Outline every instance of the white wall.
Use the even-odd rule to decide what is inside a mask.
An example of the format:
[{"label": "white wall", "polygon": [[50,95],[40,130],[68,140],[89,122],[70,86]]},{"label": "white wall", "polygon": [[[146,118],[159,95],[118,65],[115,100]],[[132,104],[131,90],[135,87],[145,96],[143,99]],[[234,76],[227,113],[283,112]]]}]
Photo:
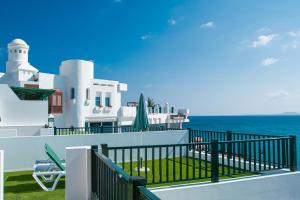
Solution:
[{"label": "white wall", "polygon": [[70,147],[66,148],[66,185],[65,183],[66,189],[66,200],[87,200],[91,199],[91,150],[90,146],[82,146],[80,147]]},{"label": "white wall", "polygon": [[65,90],[65,77],[63,76],[53,74],[45,73],[39,73],[39,88],[46,89],[58,89],[62,91],[63,91],[62,97],[62,101],[63,113],[61,114],[53,114],[54,116],[54,122],[56,127],[65,127],[65,122],[64,113],[66,113],[66,104],[67,100],[68,100],[66,91]]},{"label": "white wall", "polygon": [[4,151],[2,150],[0,150],[0,200],[3,200],[4,198]]},{"label": "white wall", "polygon": [[178,131],[161,131],[138,133],[105,134],[85,135],[61,136],[44,136],[22,137],[18,137],[0,138],[0,148],[6,151],[5,161],[5,170],[7,171],[32,169],[35,160],[43,159],[47,158],[44,152],[44,144],[48,143],[61,158],[65,158],[65,147],[79,146],[98,145],[105,143],[111,146],[117,146],[140,145],[142,140],[143,145],[158,144],[167,144],[188,143],[188,130],[180,130]]},{"label": "white wall", "polygon": [[1,116],[0,126],[43,126],[48,123],[48,101],[28,101],[20,100],[10,88],[7,84],[0,84],[0,118]]},{"label": "white wall", "polygon": [[299,188],[300,182],[300,172],[293,172],[289,173],[280,174],[246,178],[234,180],[227,180],[217,183],[196,184],[188,186],[177,186],[161,189],[152,189],[151,191],[155,194],[162,199],[167,200],[174,200],[172,199],[180,200],[195,199],[224,200],[240,199],[247,200],[296,200],[300,199],[300,192]]},{"label": "white wall", "polygon": [[46,73],[41,73],[40,71],[39,76],[39,88],[44,89],[59,89],[63,91],[65,87],[65,79],[64,77],[59,75]]},{"label": "white wall", "polygon": [[[121,106],[121,92],[118,88],[119,83],[118,81],[114,81],[98,79],[93,79],[90,86],[91,92],[89,108],[89,110],[87,114],[86,113],[87,121],[91,122],[112,121],[117,121],[118,112]],[[95,102],[95,97],[97,96],[100,95],[101,99],[102,108],[96,107]],[[105,107],[105,97],[110,97],[111,106],[113,106],[111,108],[107,107]],[[108,120],[104,119],[107,118]]]},{"label": "white wall", "polygon": [[119,110],[118,112],[119,124],[118,123],[119,126],[124,125],[132,125],[133,122],[135,118],[136,114],[136,109],[137,111],[136,107],[134,107],[122,106]]},{"label": "white wall", "polygon": [[4,126],[0,126],[0,137],[4,137],[21,136],[36,136],[40,135],[40,129],[45,126],[39,125],[41,126]]},{"label": "white wall", "polygon": [[[66,60],[68,61],[63,61],[60,67],[60,75],[64,77],[65,81],[65,107],[64,111],[65,121],[65,127],[75,126],[76,127],[84,127],[86,121],[90,122],[94,122],[117,121],[118,112],[121,106],[121,92],[126,91],[128,85],[115,81],[99,79],[94,79],[94,63],[90,61],[80,60]],[[95,106],[95,97],[96,95],[101,97],[101,103],[103,107],[101,108]],[[110,97],[111,107],[105,107],[105,97]],[[70,94],[71,88],[75,88],[75,99],[70,99]],[[88,100],[86,97],[86,89],[89,89],[90,93],[90,97]]]},{"label": "white wall", "polygon": [[[85,117],[88,111],[88,107],[85,106],[86,94],[86,89],[89,88],[94,75],[94,66],[93,62],[89,61],[81,60],[66,60],[68,61],[63,61],[60,67],[60,75],[64,76],[65,80],[65,91],[64,93],[66,97],[65,100],[65,107],[64,111],[65,119],[65,126],[68,127],[72,126],[79,127],[84,127],[85,123]],[[75,92],[75,98],[71,100],[71,88],[74,88]]]}]

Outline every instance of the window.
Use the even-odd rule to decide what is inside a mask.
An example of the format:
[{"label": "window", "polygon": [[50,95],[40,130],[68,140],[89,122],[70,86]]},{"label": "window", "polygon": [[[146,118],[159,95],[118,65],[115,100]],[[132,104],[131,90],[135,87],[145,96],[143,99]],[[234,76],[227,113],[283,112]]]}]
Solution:
[{"label": "window", "polygon": [[50,97],[49,95],[48,108],[48,113],[51,114],[49,113],[59,114],[63,112],[62,105],[63,107],[62,103],[63,105],[62,98],[62,92],[58,90],[56,90],[55,93],[53,93]]},{"label": "window", "polygon": [[57,99],[56,104],[58,106],[62,106],[62,96],[60,95],[58,95],[56,101]]},{"label": "window", "polygon": [[23,53],[26,54],[26,51],[24,49]]},{"label": "window", "polygon": [[14,53],[17,53],[17,50],[15,48]]},{"label": "window", "polygon": [[110,107],[111,106],[110,101],[110,97],[105,97],[105,105],[106,107]]},{"label": "window", "polygon": [[57,105],[57,96],[56,95],[52,95],[52,105],[55,106]]},{"label": "window", "polygon": [[19,53],[22,53],[22,50],[19,50]]},{"label": "window", "polygon": [[71,99],[74,99],[75,97],[75,89],[73,88],[71,88]]},{"label": "window", "polygon": [[90,98],[90,89],[88,87],[86,90],[86,100],[89,100]]},{"label": "window", "polygon": [[99,107],[101,107],[101,98],[98,96],[96,96],[95,99],[95,105]]}]

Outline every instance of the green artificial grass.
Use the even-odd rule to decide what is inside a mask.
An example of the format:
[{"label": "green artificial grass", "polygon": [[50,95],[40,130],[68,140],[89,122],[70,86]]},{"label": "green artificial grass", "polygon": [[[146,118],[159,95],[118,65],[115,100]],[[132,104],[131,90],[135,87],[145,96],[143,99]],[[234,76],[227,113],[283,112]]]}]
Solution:
[{"label": "green artificial grass", "polygon": [[[161,159],[161,181],[160,178],[160,164],[159,160],[154,160],[154,177],[153,176],[152,160],[147,162],[147,166],[150,170],[147,174],[147,187],[149,188],[173,185],[201,182],[210,181],[211,169],[210,162],[207,162],[207,166],[205,166],[205,161],[199,161],[195,159],[195,163],[193,166],[193,159],[191,158],[182,157],[181,165],[182,167],[182,180],[180,180],[180,158],[175,158],[175,162],[171,159]],[[40,199],[55,200],[61,200],[65,199],[65,182],[64,178],[60,179],[60,180],[55,191],[47,192],[43,190],[35,181],[32,176],[32,171],[20,171],[18,172],[9,172],[5,173],[4,195],[5,199],[12,200],[36,200]],[[220,179],[233,178],[245,176],[254,175],[254,173],[246,172],[235,175],[227,176],[226,175],[222,176],[222,166],[219,166]],[[134,172],[134,168],[139,164],[136,162],[132,162],[132,176],[138,176],[138,172]],[[124,163],[124,170],[130,175],[130,163]],[[232,174],[234,169],[232,167],[228,167],[224,167],[225,174],[228,174],[228,169]],[[140,176],[146,177],[146,174],[144,172],[140,172]],[[175,164],[175,179],[173,175],[174,170],[172,165]],[[154,184],[151,182],[153,177],[154,179]],[[195,175],[195,179],[193,179],[193,172]],[[143,166],[145,166],[145,161],[143,161]],[[201,172],[201,177],[199,180],[199,175]],[[168,176],[167,173],[167,165],[168,167]],[[187,178],[193,180],[186,180]],[[188,177],[187,174],[187,169],[188,171]],[[118,164],[121,166],[123,164]],[[238,172],[236,169],[236,173]]]},{"label": "green artificial grass", "polygon": [[32,171],[20,171],[18,172],[9,172],[5,173],[4,178],[4,199],[9,200],[39,200],[43,199],[52,200],[61,200],[65,199],[65,183],[64,178],[60,179],[60,180],[55,191],[47,192],[42,189],[36,182],[32,176]]},{"label": "green artificial grass", "polygon": [[[133,176],[137,176],[139,175],[147,178],[147,187],[151,188],[156,187],[174,185],[199,182],[211,181],[211,162],[200,161],[197,159],[195,159],[193,164],[193,158],[182,157],[181,163],[178,157],[174,159],[176,160],[170,159],[161,159],[161,165],[159,160],[154,160],[154,174],[153,171],[153,164],[152,160],[147,161],[147,168],[151,169],[147,173],[147,177],[145,171],[139,174],[133,170],[138,166],[138,162],[132,162],[132,167],[130,167],[130,163],[124,163],[124,171]],[[244,172],[238,173],[238,169],[232,167],[224,166],[224,168],[220,164],[219,169],[219,173],[220,179],[236,178],[238,177],[254,175],[255,173],[248,172]],[[143,161],[143,167],[145,167],[146,165],[145,161]],[[222,177],[222,172],[224,170],[224,174]],[[182,175],[180,177],[180,170],[181,172]],[[121,166],[123,164],[117,164]],[[166,169],[168,165],[168,170]],[[174,174],[174,169],[176,170]],[[233,175],[234,171],[236,173]]]}]

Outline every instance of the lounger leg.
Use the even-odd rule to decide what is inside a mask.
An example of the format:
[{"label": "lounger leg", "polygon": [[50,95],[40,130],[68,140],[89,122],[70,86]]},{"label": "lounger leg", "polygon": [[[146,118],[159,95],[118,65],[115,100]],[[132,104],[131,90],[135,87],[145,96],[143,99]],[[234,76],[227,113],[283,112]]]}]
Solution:
[{"label": "lounger leg", "polygon": [[63,175],[64,174],[50,175],[54,177],[53,178],[56,176],[55,180],[52,186],[53,187],[47,188],[40,179],[39,177],[41,177],[42,179],[43,175],[39,176],[41,175],[33,174],[33,177],[40,186],[44,191],[51,191],[55,190],[56,186],[57,185],[59,180]]},{"label": "lounger leg", "polygon": [[44,191],[50,191],[48,189],[42,182],[36,174],[31,175],[33,176],[33,177],[39,185]]},{"label": "lounger leg", "polygon": [[52,189],[52,191],[55,190],[57,185],[59,181],[62,176],[62,174],[59,174],[55,180],[53,184],[51,191]]},{"label": "lounger leg", "polygon": [[49,175],[47,176],[43,175],[42,177],[44,181],[48,182],[52,182],[54,179],[54,175]]}]

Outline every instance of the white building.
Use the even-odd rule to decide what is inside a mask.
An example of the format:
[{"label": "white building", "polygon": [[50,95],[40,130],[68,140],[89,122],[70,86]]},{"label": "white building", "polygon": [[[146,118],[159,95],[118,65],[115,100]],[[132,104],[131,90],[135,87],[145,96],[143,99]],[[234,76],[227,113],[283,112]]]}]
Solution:
[{"label": "white building", "polygon": [[[136,107],[121,106],[121,100],[122,92],[127,92],[127,84],[116,81],[99,79],[94,79],[94,64],[92,61],[80,60],[67,60],[62,62],[59,68],[59,74],[42,73],[28,62],[29,45],[21,39],[15,39],[8,44],[8,60],[6,64],[6,73],[0,73],[0,127],[19,127],[34,126],[41,127],[48,123],[49,116],[54,116],[54,123],[56,127],[79,127],[109,125],[117,126],[126,125],[131,125],[136,115]],[[169,113],[168,104],[163,113],[159,113],[157,108],[154,113],[149,114],[149,120],[151,124],[177,124],[187,121],[188,109],[182,110],[180,114]],[[47,98],[37,99],[36,96],[46,95],[49,93],[55,92]],[[51,92],[49,89],[56,90]]]}]

